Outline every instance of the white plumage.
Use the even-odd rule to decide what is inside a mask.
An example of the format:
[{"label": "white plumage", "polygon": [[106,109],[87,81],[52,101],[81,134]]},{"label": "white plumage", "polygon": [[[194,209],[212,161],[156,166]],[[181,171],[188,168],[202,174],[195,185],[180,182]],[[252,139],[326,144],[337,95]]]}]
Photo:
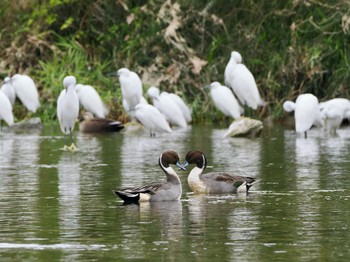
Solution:
[{"label": "white plumage", "polygon": [[15,75],[11,77],[11,83],[15,91],[16,95],[27,109],[28,110],[34,113],[35,113],[38,108],[40,105],[39,99],[39,95],[37,89],[37,88],[33,80],[29,76],[20,74],[15,74]]},{"label": "white plumage", "polygon": [[209,85],[210,90],[210,94],[213,101],[218,110],[219,110],[226,116],[236,119],[240,117],[243,110],[238,103],[238,102],[232,92],[228,87],[222,85],[218,82],[214,82]]},{"label": "white plumage", "polygon": [[79,98],[79,102],[82,107],[87,111],[93,114],[98,117],[103,118],[107,116],[109,112],[108,110],[104,104],[100,96],[96,90],[92,86],[88,85],[77,84],[75,87],[76,92]]},{"label": "white plumage", "polygon": [[3,92],[4,91],[0,90],[0,120],[3,120],[10,126],[14,124],[14,118],[12,110],[12,106],[8,98]]},{"label": "white plumage", "polygon": [[[123,98],[122,102],[124,110],[129,114],[132,112],[134,111],[130,111],[130,108],[126,99]],[[148,104],[147,100],[142,96],[140,102],[140,104]]]},{"label": "white plumage", "polygon": [[172,131],[169,125],[164,116],[157,108],[152,105],[148,104],[138,104],[135,109],[135,116],[140,123],[147,129],[150,131],[150,136],[155,136],[156,131],[157,132],[164,132],[171,133]]},{"label": "white plumage", "polygon": [[0,90],[7,96],[13,108],[15,102],[16,96],[15,90],[11,83],[11,78],[9,77],[5,77],[4,82]]},{"label": "white plumage", "polygon": [[151,87],[148,89],[148,93],[149,97],[152,99],[153,104],[165,117],[171,124],[184,128],[187,127],[187,123],[185,118],[179,106],[173,100],[169,95],[170,94],[162,92],[164,93],[159,94],[159,89],[156,87]]},{"label": "white plumage", "polygon": [[254,76],[244,64],[242,64],[242,57],[238,52],[232,51],[230,59],[225,69],[225,84],[232,89],[235,94],[242,105],[246,105],[250,107],[255,110],[258,106],[262,106],[264,103],[259,93]]},{"label": "white plumage", "polygon": [[[71,134],[71,141],[72,139],[72,133],[79,114],[79,99],[77,94],[75,90],[76,78],[73,76],[68,76],[64,78],[63,83],[65,89],[61,91],[57,101],[57,115],[59,122],[61,130],[65,135]],[[72,151],[76,149],[72,140],[72,146],[71,144]]]},{"label": "white plumage", "polygon": [[186,122],[189,123],[192,121],[192,116],[191,109],[186,104],[180,96],[174,93],[171,93],[165,92],[163,90],[162,94],[168,94],[171,99],[175,102],[180,109],[181,110]]},{"label": "white plumage", "polygon": [[321,125],[320,111],[318,106],[319,104],[317,97],[311,94],[302,94],[297,97],[296,102],[288,101],[284,102],[283,107],[285,111],[290,112],[294,111],[295,123],[295,129],[297,133],[304,133],[307,138],[307,131],[314,125]]},{"label": "white plumage", "polygon": [[123,107],[126,111],[130,111],[135,109],[136,105],[140,103],[143,91],[142,90],[142,82],[139,76],[134,72],[126,68],[122,68],[117,71],[117,75],[119,76],[119,82],[120,82],[123,99],[124,100],[123,104],[127,105],[127,108]]},{"label": "white plumage", "polygon": [[321,117],[323,122],[323,126],[324,130],[329,132],[332,133],[336,133],[336,131],[340,126],[344,118],[348,118],[350,115],[350,100],[343,98],[335,98],[324,102],[323,102],[319,104],[319,108],[321,109]]}]

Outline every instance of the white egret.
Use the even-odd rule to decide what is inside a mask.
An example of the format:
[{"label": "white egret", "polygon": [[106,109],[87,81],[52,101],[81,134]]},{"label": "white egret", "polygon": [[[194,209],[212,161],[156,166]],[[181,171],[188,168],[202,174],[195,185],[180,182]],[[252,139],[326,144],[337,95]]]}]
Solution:
[{"label": "white egret", "polygon": [[72,145],[68,147],[66,144],[64,147],[65,150],[69,150],[73,151],[77,150],[77,149],[73,142],[73,137],[72,133],[79,114],[79,100],[78,96],[75,91],[76,79],[74,76],[68,76],[64,78],[63,83],[65,89],[61,91],[57,101],[57,115],[59,122],[61,130],[66,137],[70,133]]},{"label": "white egret", "polygon": [[187,123],[189,123],[192,121],[191,110],[188,106],[180,96],[174,93],[169,93],[164,91],[160,94],[164,95],[168,94],[171,99],[175,102],[182,112],[183,115]]},{"label": "white egret", "polygon": [[[122,100],[123,106],[125,111],[129,114],[134,111],[131,111],[129,106],[127,100],[123,98],[123,102]],[[148,104],[147,100],[142,96],[140,102],[140,104]]]},{"label": "white egret", "polygon": [[156,87],[150,87],[148,90],[148,94],[149,96],[152,100],[153,104],[165,117],[170,123],[170,124],[178,126],[182,128],[183,128],[187,127],[187,123],[183,114],[180,108],[179,107],[172,99],[167,93],[163,94],[158,94],[160,93],[158,88]]},{"label": "white egret", "polygon": [[157,132],[164,132],[171,133],[172,131],[165,117],[157,108],[152,105],[148,104],[143,104],[139,103],[135,108],[135,116],[138,121],[147,129],[150,131],[150,136],[155,136],[156,131]]},{"label": "white egret", "polygon": [[9,77],[5,77],[4,82],[0,90],[7,96],[13,108],[15,102],[16,96],[15,90],[11,83],[11,78]]},{"label": "white egret", "polygon": [[124,101],[125,99],[125,105],[127,105],[127,108],[123,107],[127,112],[129,111],[133,116],[133,109],[134,111],[136,105],[140,103],[143,91],[142,88],[142,82],[139,76],[134,72],[126,68],[122,68],[117,71],[117,73],[121,87],[122,95]]},{"label": "white egret", "polygon": [[238,99],[242,105],[246,105],[252,109],[256,110],[258,106],[264,105],[264,101],[262,99],[260,95],[253,74],[249,70],[242,62],[242,56],[236,51],[232,51],[230,59],[225,69],[224,77],[226,85],[231,88]]},{"label": "white egret", "polygon": [[330,104],[336,104],[340,106],[344,111],[347,111],[350,107],[350,100],[345,98],[334,98],[327,101],[319,103],[319,107],[321,111],[327,106]]},{"label": "white egret", "polygon": [[12,106],[9,99],[8,98],[3,92],[4,91],[0,90],[0,120],[3,120],[10,126],[14,124],[14,118],[12,110]]},{"label": "white egret", "polygon": [[348,118],[348,117],[350,113],[350,100],[343,98],[336,98],[323,102],[319,104],[319,108],[321,109],[321,117],[323,121],[323,126],[324,130],[329,132],[332,133],[336,133],[336,131],[340,126],[344,118]]},{"label": "white egret", "polygon": [[97,91],[93,87],[89,85],[77,84],[75,87],[76,92],[79,98],[79,102],[82,107],[89,112],[100,118],[104,118],[109,112],[108,110],[102,101],[101,97],[100,96]]},{"label": "white egret", "polygon": [[222,85],[218,82],[212,82],[209,87],[210,89],[210,94],[215,106],[226,116],[229,117],[236,119],[240,117],[243,111],[243,108],[239,105],[237,100],[231,90],[227,87]]},{"label": "white egret", "polygon": [[16,74],[15,75],[11,77],[11,83],[13,87],[15,90],[16,95],[27,109],[28,110],[34,113],[35,113],[38,108],[40,105],[39,98],[39,94],[37,90],[37,88],[32,78],[31,79],[28,75]]},{"label": "white egret", "polygon": [[288,112],[294,111],[295,125],[295,129],[297,133],[304,133],[305,139],[307,136],[307,131],[314,125],[321,125],[320,111],[318,106],[319,104],[317,97],[312,94],[306,93],[308,94],[302,94],[298,96],[295,103],[291,101],[285,101],[283,105],[284,110]]}]

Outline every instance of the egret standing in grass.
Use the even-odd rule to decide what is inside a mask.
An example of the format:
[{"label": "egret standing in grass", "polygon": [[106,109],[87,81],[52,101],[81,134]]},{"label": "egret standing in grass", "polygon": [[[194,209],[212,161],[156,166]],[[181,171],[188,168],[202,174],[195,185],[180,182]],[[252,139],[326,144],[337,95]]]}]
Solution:
[{"label": "egret standing in grass", "polygon": [[16,96],[15,90],[11,83],[11,78],[9,77],[5,77],[4,82],[0,90],[7,96],[13,108],[15,102]]},{"label": "egret standing in grass", "polygon": [[169,95],[168,93],[164,93],[164,91],[161,95],[158,88],[153,86],[148,89],[148,94],[151,99],[152,99],[153,103],[154,106],[161,112],[170,123],[171,124],[183,128],[187,127],[187,123],[185,118],[180,108],[172,99]]},{"label": "egret standing in grass", "polygon": [[73,142],[73,135],[72,133],[79,114],[79,99],[77,94],[75,90],[76,80],[75,76],[68,76],[64,78],[63,83],[65,89],[61,91],[57,101],[57,115],[59,122],[61,130],[66,137],[69,133],[71,137],[71,146],[67,146],[66,143],[63,149],[66,150],[76,151],[77,149]]},{"label": "egret standing in grass", "polygon": [[100,118],[104,118],[109,112],[108,110],[102,101],[101,97],[100,96],[96,90],[92,86],[88,85],[77,84],[75,87],[76,92],[79,98],[79,102],[82,107],[87,111]]},{"label": "egret standing in grass", "polygon": [[3,92],[4,91],[0,90],[0,111],[1,129],[2,127],[2,122],[3,120],[10,126],[14,124],[14,119],[12,110],[12,106],[9,99],[8,98]]},{"label": "egret standing in grass", "polygon": [[16,74],[15,75],[11,77],[11,83],[15,91],[16,95],[27,109],[28,110],[34,113],[35,113],[38,108],[40,105],[39,98],[39,94],[37,90],[37,88],[32,78],[31,79],[28,75]]},{"label": "egret standing in grass", "polygon": [[251,108],[255,110],[260,106],[261,106],[265,103],[260,96],[256,83],[254,76],[244,64],[242,64],[242,56],[236,51],[232,51],[230,59],[225,69],[224,77],[225,79],[225,83],[227,87],[231,88],[238,99],[242,105],[246,105]]},{"label": "egret standing in grass", "polygon": [[139,76],[134,72],[126,68],[122,68],[117,71],[117,75],[119,78],[119,80],[121,87],[124,108],[131,116],[133,118],[134,114],[133,110],[135,109],[136,105],[140,103],[142,96],[143,91],[142,88],[142,82]]},{"label": "egret standing in grass", "polygon": [[164,132],[171,133],[172,131],[165,117],[157,108],[152,105],[148,104],[144,104],[140,103],[135,108],[135,116],[138,121],[147,129],[150,131],[150,136],[154,137],[156,132]]},{"label": "egret standing in grass", "polygon": [[232,118],[236,119],[240,117],[243,111],[243,108],[239,105],[237,100],[231,90],[227,87],[222,85],[218,82],[214,82],[209,85],[210,90],[210,94],[215,106],[227,117],[227,123],[228,121],[228,117],[232,117]]},{"label": "egret standing in grass", "polygon": [[294,111],[295,125],[295,129],[297,133],[305,134],[304,135],[307,139],[307,131],[314,125],[321,125],[321,120],[320,116],[319,103],[317,97],[312,94],[306,93],[308,94],[302,94],[298,96],[295,103],[291,101],[285,101],[283,105],[284,110],[288,112]]}]

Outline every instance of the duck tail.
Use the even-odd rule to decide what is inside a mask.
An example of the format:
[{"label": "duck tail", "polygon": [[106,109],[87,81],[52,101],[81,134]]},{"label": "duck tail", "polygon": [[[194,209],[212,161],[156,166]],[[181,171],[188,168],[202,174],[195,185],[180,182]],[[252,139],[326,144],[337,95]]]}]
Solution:
[{"label": "duck tail", "polygon": [[113,191],[115,195],[122,199],[125,203],[138,203],[140,198],[140,194],[138,193],[133,193],[122,191]]},{"label": "duck tail", "polygon": [[124,128],[124,126],[121,122],[117,121],[116,121],[109,123],[109,125],[107,127],[107,131],[110,132],[117,132]]},{"label": "duck tail", "polygon": [[246,187],[246,192],[248,193],[249,190],[251,186],[252,186],[259,181],[255,178],[249,177],[244,178],[246,179],[246,185],[245,183]]}]

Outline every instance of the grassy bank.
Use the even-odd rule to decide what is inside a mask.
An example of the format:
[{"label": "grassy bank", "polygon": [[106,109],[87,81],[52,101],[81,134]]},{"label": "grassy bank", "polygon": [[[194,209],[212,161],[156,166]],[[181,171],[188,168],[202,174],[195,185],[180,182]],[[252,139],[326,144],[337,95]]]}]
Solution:
[{"label": "grassy bank", "polygon": [[[19,72],[27,73],[33,77],[39,88],[42,105],[38,113],[44,121],[55,121],[56,99],[62,87],[62,80],[65,75],[74,74],[79,82],[93,85],[101,94],[111,111],[111,117],[124,118],[121,106],[121,94],[117,78],[110,78],[107,74],[125,66],[142,76],[145,92],[150,85],[156,85],[162,90],[177,92],[192,106],[195,121],[212,121],[214,111],[216,121],[225,119],[214,108],[207,94],[202,87],[214,81],[223,82],[224,70],[232,50],[238,50],[242,55],[245,63],[254,74],[263,97],[267,103],[265,107],[257,112],[250,112],[253,116],[261,119],[271,115],[276,120],[284,116],[281,104],[287,99],[294,99],[299,93],[312,92],[321,100],[336,97],[349,97],[350,72],[349,68],[350,32],[350,4],[347,0],[333,1],[277,1],[228,1],[224,0],[200,1],[93,1],[61,0],[47,1],[29,0],[15,1],[5,0],[0,3],[1,53],[0,73],[2,77]],[[19,120],[26,113],[21,106],[16,106],[15,113]]]}]

